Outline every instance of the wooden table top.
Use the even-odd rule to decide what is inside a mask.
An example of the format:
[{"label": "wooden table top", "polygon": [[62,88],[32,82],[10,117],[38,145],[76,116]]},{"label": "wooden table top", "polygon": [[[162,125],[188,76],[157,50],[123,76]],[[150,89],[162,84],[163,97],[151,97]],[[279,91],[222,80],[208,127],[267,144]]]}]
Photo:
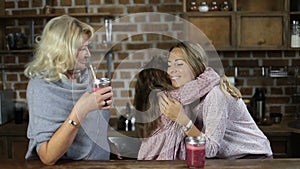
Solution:
[{"label": "wooden table top", "polygon": [[[108,169],[117,169],[121,168],[132,169],[178,169],[187,168],[186,161],[177,160],[175,161],[148,161],[126,160],[120,160],[98,161],[62,161],[53,166],[48,166],[44,165],[38,160],[31,160],[23,162],[17,162],[13,160],[0,160],[0,168],[7,169],[61,169],[95,169],[99,168]],[[212,160],[210,159],[206,161],[205,169],[300,169],[300,159],[267,159],[263,160],[255,159],[228,160]]]}]

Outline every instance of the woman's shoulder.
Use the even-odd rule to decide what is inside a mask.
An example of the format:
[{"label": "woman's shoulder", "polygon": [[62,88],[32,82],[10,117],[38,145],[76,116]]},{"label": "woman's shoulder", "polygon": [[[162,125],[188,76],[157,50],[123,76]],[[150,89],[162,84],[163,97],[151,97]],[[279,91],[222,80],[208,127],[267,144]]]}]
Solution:
[{"label": "woman's shoulder", "polygon": [[60,83],[58,82],[48,81],[42,78],[33,78],[29,80],[28,84],[27,89],[34,89],[47,88],[56,84],[57,85],[56,83]]},{"label": "woman's shoulder", "polygon": [[28,86],[31,87],[36,87],[40,86],[47,83],[46,82],[44,79],[40,78],[31,78],[28,83]]},{"label": "woman's shoulder", "polygon": [[214,86],[209,92],[208,91],[207,97],[220,97],[221,98],[225,96],[225,95],[221,89],[219,85]]}]

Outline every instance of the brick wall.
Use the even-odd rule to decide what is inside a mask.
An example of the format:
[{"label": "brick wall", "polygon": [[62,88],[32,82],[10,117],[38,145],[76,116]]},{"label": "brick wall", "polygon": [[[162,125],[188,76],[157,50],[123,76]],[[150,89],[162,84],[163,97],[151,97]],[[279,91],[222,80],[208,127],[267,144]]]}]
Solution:
[{"label": "brick wall", "polygon": [[[88,10],[90,13],[107,12],[111,13],[114,21],[112,40],[114,44],[112,49],[113,53],[112,78],[112,84],[114,88],[114,98],[115,103],[112,113],[114,115],[123,114],[126,103],[131,101],[134,94],[133,86],[136,74],[151,55],[156,52],[163,53],[175,42],[174,37],[181,37],[182,33],[181,29],[182,23],[180,19],[177,19],[173,16],[180,16],[182,9],[182,0],[89,0],[90,4]],[[294,77],[296,67],[300,65],[299,51],[220,51],[219,53],[227,76],[236,76],[236,85],[241,91],[245,99],[251,98],[254,93],[256,87],[262,87],[266,89],[266,96],[267,112],[281,112],[288,116],[293,116],[297,110],[299,113],[299,103],[294,101],[292,97],[293,93],[300,91],[295,88],[297,82]],[[47,2],[44,0],[5,0],[5,12],[7,15],[40,14],[44,12],[43,8],[47,3],[51,3],[55,12],[60,14],[67,13],[83,13],[87,11],[86,6],[86,0],[54,0]],[[3,57],[6,64],[17,69],[7,71],[4,76],[0,78],[2,86],[15,90],[15,102],[25,103],[27,79],[23,76],[23,69],[25,65],[31,58],[30,53],[21,54],[14,53],[12,58],[12,54]],[[107,64],[105,58],[105,52],[95,53],[96,59],[94,57],[93,64],[98,66],[97,76],[106,76]],[[6,32],[22,32],[29,35],[28,21],[16,20],[9,23]],[[271,69],[284,68],[288,71],[289,77],[273,78],[266,75],[262,76],[262,66],[266,73]],[[101,27],[104,23],[104,19],[100,17],[93,17],[88,19],[80,18],[84,21],[92,25],[97,29]],[[160,12],[173,14],[172,16],[158,15],[160,16],[138,15],[134,18],[133,15],[142,12]],[[99,34],[94,42],[102,46],[105,42],[103,28],[96,32]],[[36,22],[35,31],[38,35],[42,30],[47,20],[41,19]],[[2,82],[5,77],[5,83]],[[156,22],[160,24],[155,25]]]}]

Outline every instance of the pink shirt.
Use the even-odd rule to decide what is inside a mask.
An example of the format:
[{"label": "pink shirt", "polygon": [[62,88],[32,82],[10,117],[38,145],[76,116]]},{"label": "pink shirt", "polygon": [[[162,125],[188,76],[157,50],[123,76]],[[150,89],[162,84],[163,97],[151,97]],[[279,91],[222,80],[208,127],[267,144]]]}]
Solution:
[{"label": "pink shirt", "polygon": [[[201,93],[201,91],[205,91],[203,88],[203,83],[200,83],[201,79],[197,79],[198,83],[190,83],[182,88],[179,95],[171,95],[181,102],[184,106],[185,111],[199,129],[206,134],[206,157],[210,158],[214,157],[219,158],[226,158],[230,159],[239,158],[249,154],[259,154],[271,156],[272,152],[269,141],[256,124],[249,113],[242,99],[236,99],[229,95],[228,96],[224,94],[216,83],[212,84],[209,92]],[[139,153],[138,159],[143,160],[170,160],[185,159],[185,145],[184,140],[186,135],[185,134],[182,127],[175,122],[168,120],[163,115],[160,117],[162,120],[163,126],[155,131],[151,137],[143,140]],[[207,93],[204,100],[199,99]]]}]

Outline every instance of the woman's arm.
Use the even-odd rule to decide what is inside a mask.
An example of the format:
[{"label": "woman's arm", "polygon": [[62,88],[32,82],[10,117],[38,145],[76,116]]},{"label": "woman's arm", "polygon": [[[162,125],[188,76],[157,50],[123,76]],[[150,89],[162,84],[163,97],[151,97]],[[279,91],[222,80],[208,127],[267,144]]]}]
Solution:
[{"label": "woman's arm", "polygon": [[[111,87],[107,87],[97,91],[93,93],[87,93],[83,94],[74,107],[68,117],[65,121],[52,136],[49,141],[42,143],[39,150],[38,154],[42,162],[47,165],[54,165],[67,151],[70,146],[73,142],[77,134],[80,124],[84,119],[88,113],[94,110],[100,109],[105,110],[110,108],[110,106],[104,106],[105,102],[103,101],[112,97]],[[112,100],[109,100],[108,103],[111,104]]]},{"label": "woman's arm", "polygon": [[193,122],[191,126],[191,127],[186,128],[186,127],[190,121],[191,120],[184,111],[183,106],[176,100],[168,97],[164,94],[163,94],[160,99],[159,102],[161,112],[168,118],[171,120],[176,122],[187,129],[185,131],[188,137],[189,136],[199,136],[203,134],[194,124]]}]

